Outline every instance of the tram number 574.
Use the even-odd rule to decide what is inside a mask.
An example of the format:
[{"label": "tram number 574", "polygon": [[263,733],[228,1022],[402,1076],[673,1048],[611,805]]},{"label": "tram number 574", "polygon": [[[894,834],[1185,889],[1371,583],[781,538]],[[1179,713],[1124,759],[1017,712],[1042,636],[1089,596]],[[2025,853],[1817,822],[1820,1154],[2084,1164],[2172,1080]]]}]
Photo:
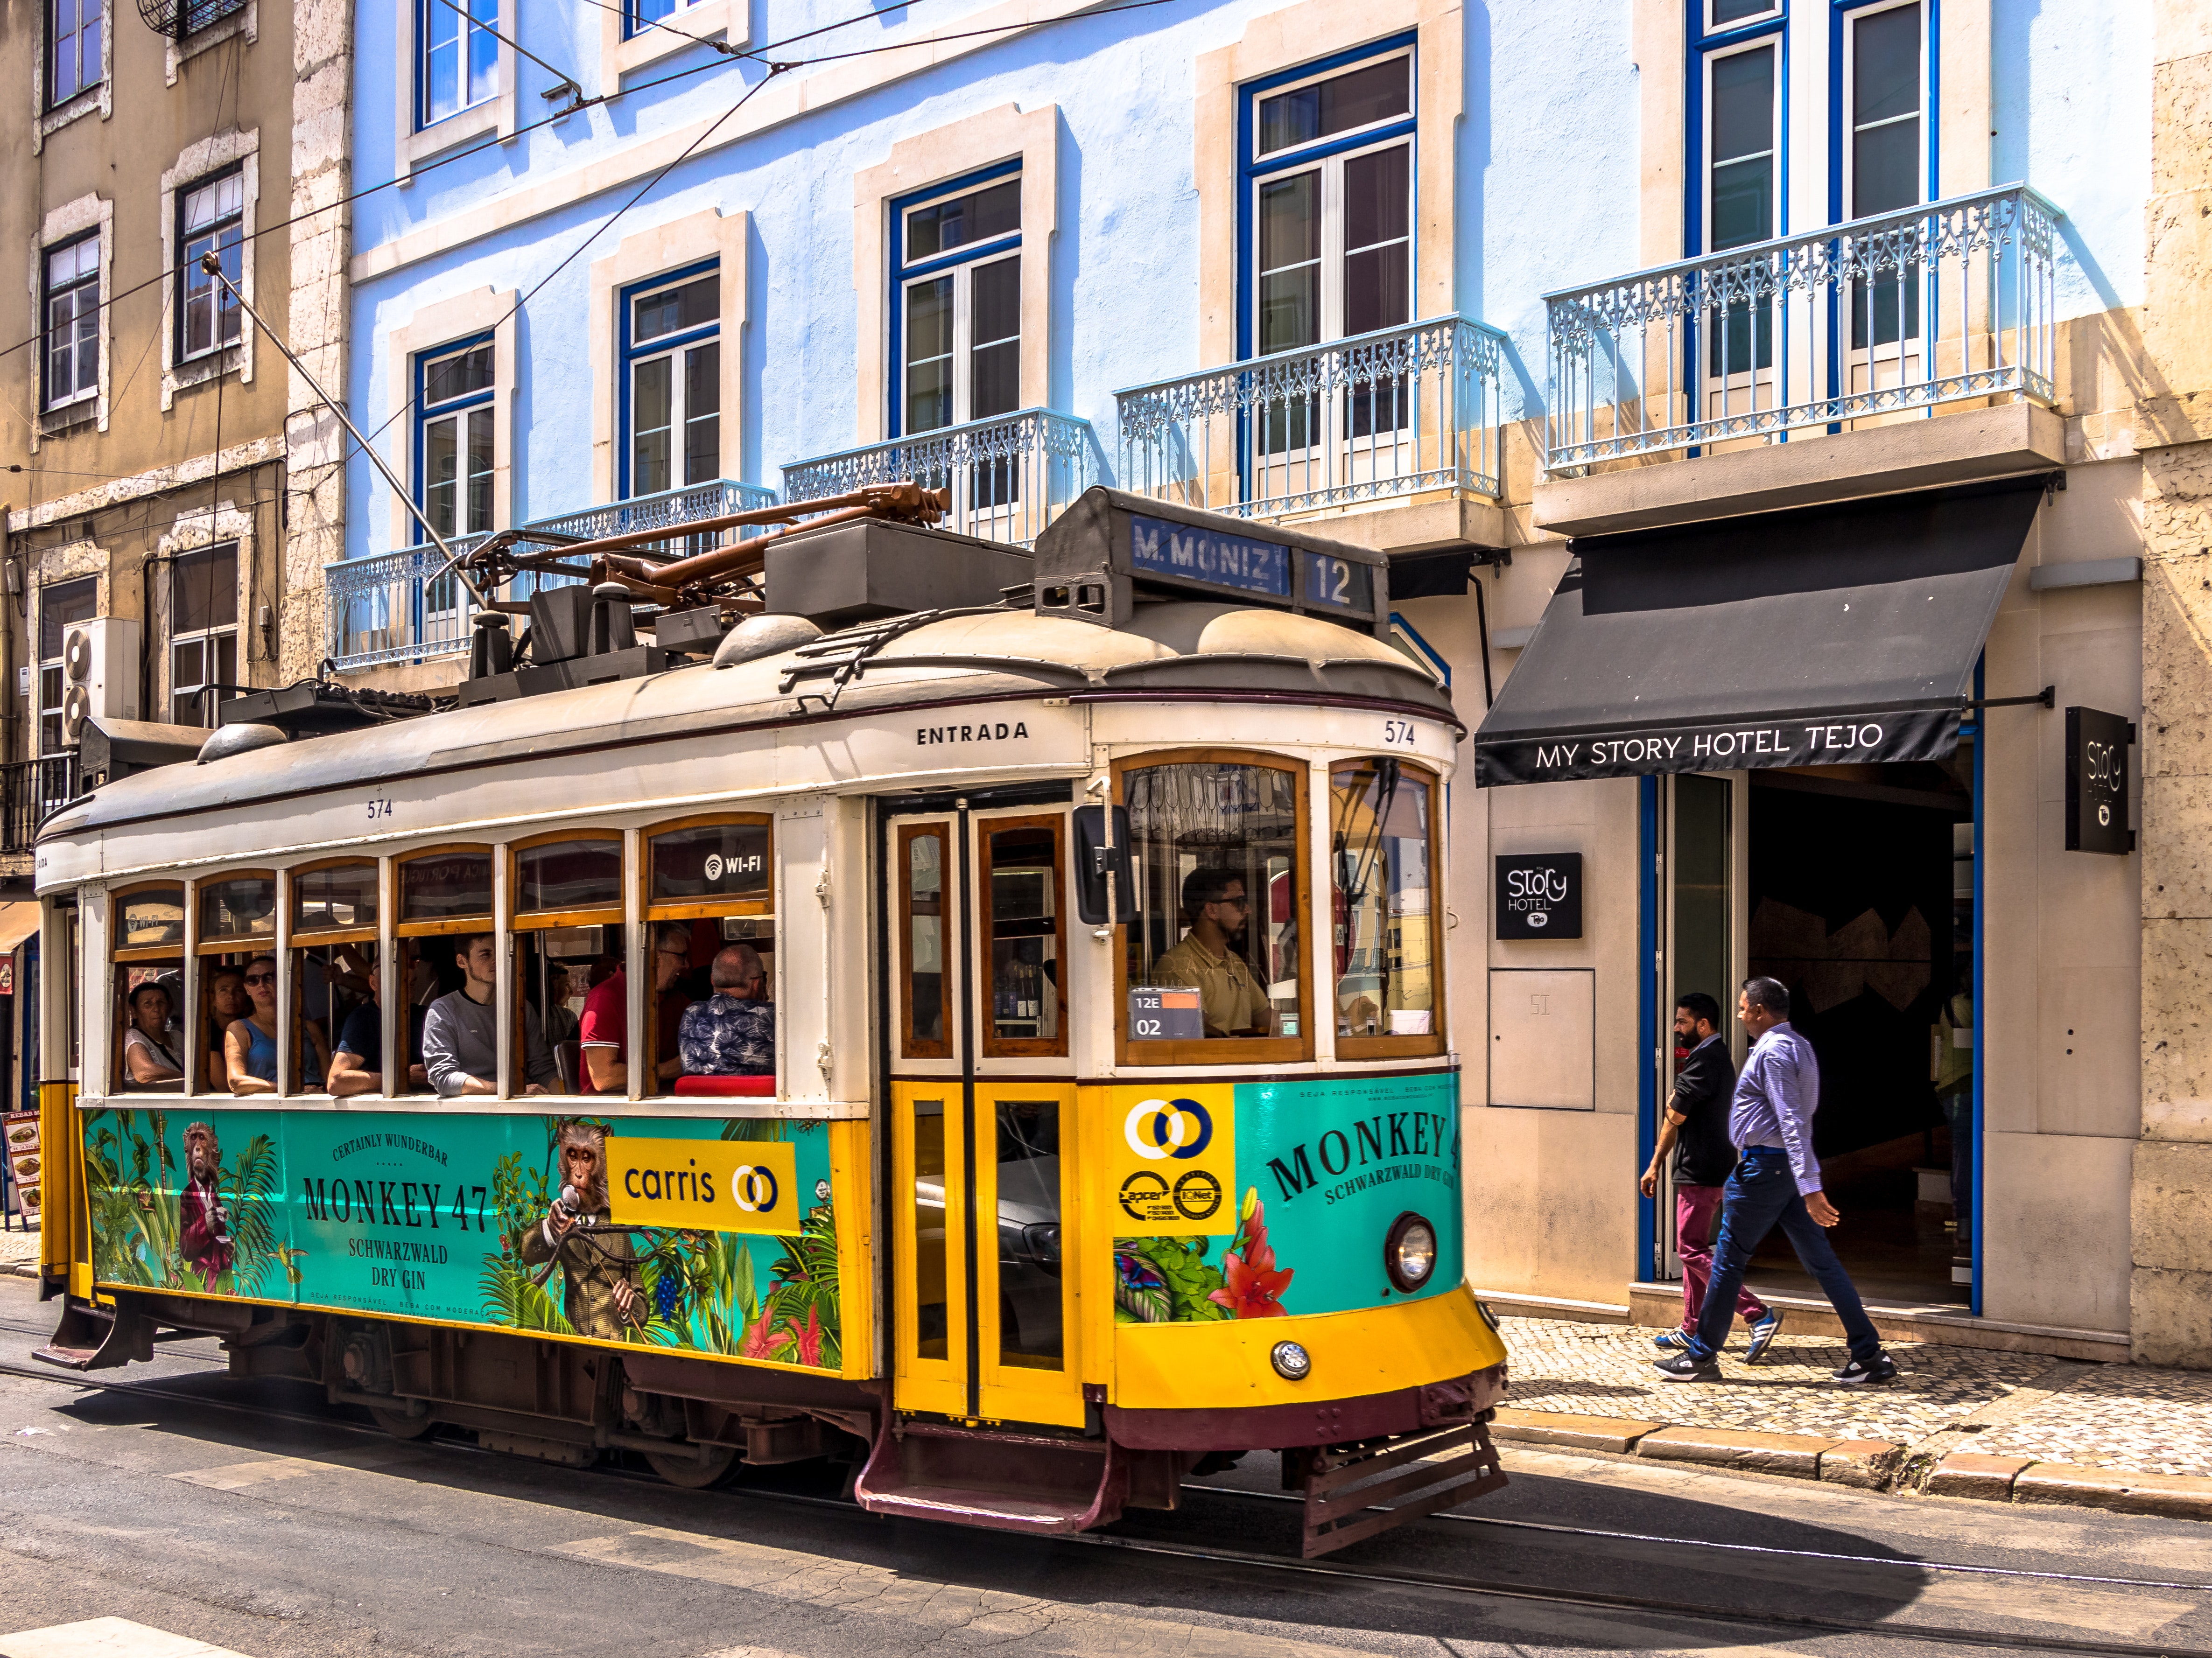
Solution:
[{"label": "tram number 574", "polygon": [[1415,745],[1415,732],[1411,721],[1396,719],[1387,719],[1384,723],[1382,744],[1389,747],[1412,747]]}]

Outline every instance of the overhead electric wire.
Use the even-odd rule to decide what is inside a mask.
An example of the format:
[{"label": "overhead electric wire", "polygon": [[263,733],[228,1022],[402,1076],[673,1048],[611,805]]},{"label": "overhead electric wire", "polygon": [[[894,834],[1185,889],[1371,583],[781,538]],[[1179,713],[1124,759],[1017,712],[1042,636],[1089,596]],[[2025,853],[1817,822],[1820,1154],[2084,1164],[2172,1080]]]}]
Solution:
[{"label": "overhead electric wire", "polygon": [[549,100],[565,91],[572,94],[573,100],[568,108],[558,112],[562,116],[571,114],[583,106],[582,88],[574,78],[520,44],[519,40],[503,33],[451,0],[437,1],[462,18],[465,27],[478,28],[556,76],[557,85],[542,95]]}]

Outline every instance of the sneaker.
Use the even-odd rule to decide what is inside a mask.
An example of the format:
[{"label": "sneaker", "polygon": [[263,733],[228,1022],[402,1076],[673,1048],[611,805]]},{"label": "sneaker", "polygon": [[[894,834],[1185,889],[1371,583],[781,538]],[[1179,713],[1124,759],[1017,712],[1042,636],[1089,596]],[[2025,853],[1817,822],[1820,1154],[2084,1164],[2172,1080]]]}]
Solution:
[{"label": "sneaker", "polygon": [[1769,1308],[1762,1317],[1752,1324],[1750,1342],[1746,1356],[1747,1363],[1758,1363],[1770,1347],[1784,1322],[1784,1314],[1781,1309]]},{"label": "sneaker", "polygon": [[1688,1351],[1689,1339],[1684,1332],[1677,1329],[1666,1332],[1653,1338],[1653,1345],[1661,1350],[1672,1352]]},{"label": "sneaker", "polygon": [[1837,1384],[1850,1386],[1884,1383],[1893,1380],[1898,1374],[1897,1367],[1887,1352],[1878,1353],[1870,1363],[1853,1359],[1843,1368],[1832,1373],[1831,1380]]},{"label": "sneaker", "polygon": [[1673,1357],[1658,1363],[1655,1367],[1664,1380],[1671,1382],[1718,1382],[1723,1379],[1717,1360],[1711,1357],[1702,1357],[1686,1351]]}]

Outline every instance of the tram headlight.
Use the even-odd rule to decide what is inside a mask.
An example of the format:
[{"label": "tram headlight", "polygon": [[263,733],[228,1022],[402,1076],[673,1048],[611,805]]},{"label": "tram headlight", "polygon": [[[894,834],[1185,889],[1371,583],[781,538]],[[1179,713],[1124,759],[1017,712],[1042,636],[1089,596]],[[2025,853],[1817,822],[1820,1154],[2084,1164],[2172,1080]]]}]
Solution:
[{"label": "tram headlight", "polygon": [[1287,1380],[1295,1382],[1305,1379],[1310,1373],[1312,1363],[1310,1353],[1300,1343],[1285,1339],[1275,1344],[1271,1351],[1271,1363],[1279,1376]]},{"label": "tram headlight", "polygon": [[1412,1212],[1405,1212],[1393,1224],[1387,1235],[1383,1254],[1386,1274],[1399,1291],[1410,1293],[1423,1286],[1435,1268],[1437,1253],[1436,1230],[1425,1218]]}]

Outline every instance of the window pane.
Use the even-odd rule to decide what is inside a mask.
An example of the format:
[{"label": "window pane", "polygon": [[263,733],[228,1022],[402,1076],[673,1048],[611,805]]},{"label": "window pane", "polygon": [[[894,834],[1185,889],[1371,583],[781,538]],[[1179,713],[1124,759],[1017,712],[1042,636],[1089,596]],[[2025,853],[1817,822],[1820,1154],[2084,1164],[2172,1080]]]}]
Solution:
[{"label": "window pane", "polygon": [[952,423],[952,277],[947,276],[910,285],[907,291],[906,429],[910,432],[930,431]]},{"label": "window pane", "polygon": [[200,941],[234,938],[273,937],[276,928],[276,882],[271,876],[253,876],[227,879],[202,885],[198,890]]},{"label": "window pane", "polygon": [[979,419],[1011,411],[1019,406],[1020,262],[1018,257],[976,267],[971,275],[970,332],[974,343],[969,418]]},{"label": "window pane", "polygon": [[1060,1108],[1058,1101],[1000,1101],[995,1103],[996,1178],[1000,1259],[1000,1363],[1032,1370],[1059,1370],[1064,1363],[1060,1184]]},{"label": "window pane", "polygon": [[766,902],[770,895],[770,827],[765,823],[706,825],[674,831],[651,838],[649,852],[651,871],[648,902],[653,904],[697,902],[715,900]]},{"label": "window pane", "polygon": [[631,490],[634,495],[650,495],[669,489],[672,448],[672,358],[662,355],[632,366],[632,426]]},{"label": "window pane", "polygon": [[987,241],[1019,230],[1020,180],[1018,176],[952,199],[908,212],[906,258],[909,264],[964,245]]},{"label": "window pane", "polygon": [[123,948],[137,948],[182,943],[184,936],[184,893],[181,886],[147,890],[126,896],[120,903],[118,944]]},{"label": "window pane", "polygon": [[985,837],[985,929],[988,939],[989,1012],[985,1053],[1036,1053],[1061,1045],[1060,838],[1056,823],[988,829]]},{"label": "window pane", "polygon": [[294,877],[295,908],[294,928],[300,931],[337,928],[367,928],[378,924],[378,866],[369,862],[305,872]]},{"label": "window pane", "polygon": [[1312,171],[1262,186],[1260,194],[1261,238],[1260,350],[1261,355],[1310,345],[1319,340],[1319,305],[1320,173]]},{"label": "window pane", "polygon": [[1772,234],[1772,163],[1770,156],[1715,168],[1712,174],[1711,240],[1715,252],[1763,240]]},{"label": "window pane", "polygon": [[[498,40],[489,28],[479,27],[469,29],[469,76],[468,101],[471,106],[495,95],[498,89]],[[465,0],[471,16],[480,23],[496,26],[499,0]]]},{"label": "window pane", "polygon": [[86,578],[47,587],[42,591],[40,606],[40,659],[52,660],[62,657],[68,629],[75,623],[94,618],[97,602],[97,578]]},{"label": "window pane", "polygon": [[1771,151],[1773,145],[1773,47],[1769,46],[1714,59],[1711,71],[1712,157],[1716,163]]},{"label": "window pane", "polygon": [[688,349],[684,355],[685,483],[690,484],[708,482],[720,476],[719,414],[720,404],[720,343],[712,342]]},{"label": "window pane", "polygon": [[1381,761],[1338,770],[1332,775],[1331,872],[1334,892],[1336,1030],[1340,1036],[1431,1035],[1435,1011],[1429,859],[1431,831],[1430,785],[1424,780],[1404,774],[1395,762]]},{"label": "window pane", "polygon": [[684,331],[719,320],[720,275],[708,274],[680,286],[662,289],[634,301],[632,343],[644,343],[665,334]]},{"label": "window pane", "polygon": [[491,862],[489,852],[455,852],[414,859],[399,865],[401,921],[416,921],[491,914]]},{"label": "window pane", "polygon": [[1409,146],[1395,146],[1389,149],[1350,159],[1345,165],[1346,246],[1344,333],[1350,335],[1401,325],[1410,320],[1409,215]]},{"label": "window pane", "polygon": [[1920,122],[1917,118],[1897,121],[1853,134],[1852,216],[1856,217],[1887,213],[1915,204],[1920,200]]},{"label": "window pane", "polygon": [[492,486],[494,473],[494,410],[487,407],[471,410],[467,416],[468,444],[468,519],[465,531],[471,533],[488,531],[492,528]]},{"label": "window pane", "polygon": [[1780,0],[1711,0],[1712,25],[1717,27],[1765,15],[1776,9]]},{"label": "window pane", "polygon": [[1266,767],[1201,762],[1133,768],[1124,775],[1140,916],[1127,931],[1128,985],[1195,987],[1200,991],[1205,1035],[1299,1035],[1299,916],[1304,907],[1296,835],[1296,787],[1293,774]]},{"label": "window pane", "polygon": [[424,432],[424,506],[426,515],[441,537],[457,534],[459,445],[458,418],[449,418],[428,422]]},{"label": "window pane", "polygon": [[1260,101],[1259,153],[1265,154],[1410,113],[1410,58],[1398,57],[1355,69],[1343,75]]},{"label": "window pane", "polygon": [[197,633],[210,628],[233,626],[237,622],[237,550],[234,543],[183,555],[172,567],[173,632],[179,634]]},{"label": "window pane", "polygon": [[906,918],[905,957],[905,1040],[902,1052],[908,1057],[946,1057],[951,1053],[945,1033],[944,997],[945,953],[944,914],[945,836],[940,830],[902,830],[905,846],[905,884],[901,898]]},{"label": "window pane", "polygon": [[433,404],[493,389],[493,349],[489,343],[435,360],[425,367],[424,402]]},{"label": "window pane", "polygon": [[579,839],[525,847],[517,853],[517,885],[514,903],[517,913],[526,913],[622,905],[622,844],[618,840]]},{"label": "window pane", "polygon": [[1920,106],[1920,21],[1918,7],[1911,6],[1879,13],[1855,22],[1852,46],[1852,121],[1857,126],[1917,112]]},{"label": "window pane", "polygon": [[941,1101],[916,1101],[913,1107],[915,1243],[916,1351],[921,1357],[943,1360],[948,1357],[947,1181],[944,1105]]}]

